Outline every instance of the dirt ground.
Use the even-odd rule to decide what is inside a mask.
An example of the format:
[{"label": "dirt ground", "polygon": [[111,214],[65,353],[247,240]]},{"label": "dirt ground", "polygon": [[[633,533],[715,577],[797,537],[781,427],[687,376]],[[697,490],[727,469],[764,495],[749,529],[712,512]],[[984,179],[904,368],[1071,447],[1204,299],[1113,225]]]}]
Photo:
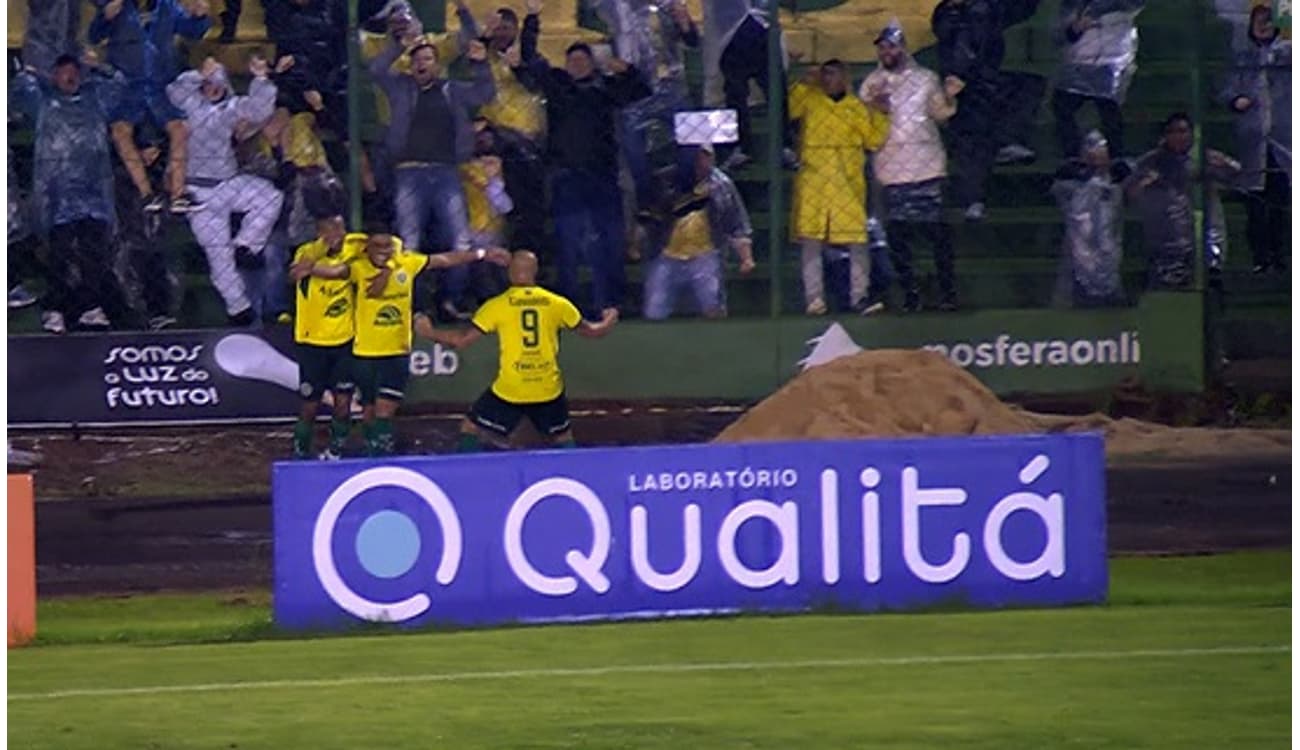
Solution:
[{"label": "dirt ground", "polygon": [[[43,464],[36,470],[38,585],[42,595],[269,586],[271,578],[271,519],[268,487],[270,462],[284,456],[290,435],[287,425],[11,435],[14,446],[43,453]],[[1109,449],[1108,488],[1109,544],[1115,553],[1184,553],[1290,545],[1291,471],[1289,430],[1212,430],[1195,432],[1085,417],[1051,424],[1052,428],[1089,427],[1107,432]],[[736,405],[630,407],[614,405],[587,405],[575,408],[575,430],[586,445],[708,442],[744,411]],[[458,416],[434,412],[400,421],[404,453],[448,452],[454,447]]]}]

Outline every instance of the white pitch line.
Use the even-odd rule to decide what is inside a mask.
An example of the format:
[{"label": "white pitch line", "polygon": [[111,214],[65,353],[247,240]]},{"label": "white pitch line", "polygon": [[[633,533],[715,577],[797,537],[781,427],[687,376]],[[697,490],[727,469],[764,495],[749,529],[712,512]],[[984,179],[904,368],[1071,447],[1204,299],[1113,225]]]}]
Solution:
[{"label": "white pitch line", "polygon": [[815,669],[838,669],[860,667],[919,666],[1014,662],[1122,660],[1136,658],[1167,658],[1290,653],[1290,645],[1264,645],[1201,648],[986,654],[830,659],[785,661],[676,663],[641,665],[617,665],[583,668],[550,668],[517,670],[363,676],[346,678],[254,681],[93,689],[77,689],[37,693],[8,694],[8,701],[33,701],[80,697],[104,697],[241,691],[257,689],[342,687],[366,685],[393,685],[419,683],[449,683],[488,680],[507,680],[555,677],[593,677],[630,674],[678,674],[683,673]]}]

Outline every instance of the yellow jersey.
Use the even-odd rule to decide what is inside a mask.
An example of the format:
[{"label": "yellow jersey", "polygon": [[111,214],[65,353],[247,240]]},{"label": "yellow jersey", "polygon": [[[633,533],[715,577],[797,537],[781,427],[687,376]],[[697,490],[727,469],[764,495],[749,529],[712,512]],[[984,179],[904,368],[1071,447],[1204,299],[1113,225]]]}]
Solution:
[{"label": "yellow jersey", "polygon": [[426,266],[429,259],[425,255],[403,250],[399,247],[386,264],[393,270],[380,297],[372,297],[366,292],[370,281],[380,271],[363,252],[350,263],[350,280],[355,290],[356,304],[356,321],[353,353],[358,356],[372,357],[402,356],[411,353],[413,330],[412,302],[415,278]]},{"label": "yellow jersey", "polygon": [[488,194],[489,178],[481,160],[476,159],[460,165],[459,169],[467,216],[470,230],[478,235],[500,237],[504,229],[504,220],[492,206]]},{"label": "yellow jersey", "polygon": [[546,402],[557,398],[564,390],[558,359],[560,330],[576,328],[583,321],[580,312],[569,300],[536,286],[514,287],[484,303],[473,317],[472,324],[483,333],[497,333],[499,349],[499,369],[491,389],[497,396],[510,403],[525,404]]},{"label": "yellow jersey", "polygon": [[698,186],[693,192],[677,202],[674,208],[675,221],[668,241],[663,251],[665,257],[680,260],[689,260],[703,255],[713,250],[713,242],[708,213],[709,201],[707,186]]},{"label": "yellow jersey", "polygon": [[480,108],[479,114],[495,126],[508,128],[520,132],[531,140],[537,140],[542,134],[546,126],[544,104],[541,96],[530,91],[519,82],[512,69],[502,55],[489,53],[489,58],[496,91],[496,95],[492,101]]},{"label": "yellow jersey", "polygon": [[[354,330],[354,288],[349,279],[332,280],[309,276],[295,284],[296,310],[294,324],[295,342],[319,346],[336,346],[352,341]],[[364,249],[367,237],[363,234],[347,234],[337,255],[328,255],[324,240],[318,239],[305,243],[298,248],[293,259],[295,263],[308,259],[327,266],[348,266]]]}]

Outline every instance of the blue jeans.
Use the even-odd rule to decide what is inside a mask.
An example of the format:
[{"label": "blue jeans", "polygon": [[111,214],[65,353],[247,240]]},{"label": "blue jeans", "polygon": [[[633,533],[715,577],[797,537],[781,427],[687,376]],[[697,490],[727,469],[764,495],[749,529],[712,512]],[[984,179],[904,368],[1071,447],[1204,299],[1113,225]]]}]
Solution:
[{"label": "blue jeans", "polygon": [[[621,196],[615,174],[598,174],[587,171],[561,168],[552,173],[551,180],[553,217],[558,243],[557,292],[575,303],[588,314],[595,318],[603,308],[619,306],[623,300],[626,284],[623,253],[624,232]],[[579,264],[584,261],[592,268],[592,297],[590,307],[584,307],[577,298],[577,273]]]},{"label": "blue jeans", "polygon": [[287,273],[288,257],[288,241],[282,232],[276,231],[269,239],[262,253],[265,263],[263,268],[253,271],[239,270],[254,314],[258,320],[273,319],[280,314],[290,311],[290,301],[289,296],[290,284]]},{"label": "blue jeans", "polygon": [[[395,197],[396,227],[405,247],[410,250],[420,250],[427,254],[470,248],[470,241],[467,214],[458,169],[455,165],[432,164],[424,166],[398,167],[395,172],[396,193]],[[461,266],[441,272],[441,298],[457,302],[464,294],[468,281],[468,267]],[[415,293],[415,310],[425,309],[432,297],[428,275],[424,274],[417,278]],[[424,241],[431,223],[436,230],[432,243]]]},{"label": "blue jeans", "polygon": [[674,300],[679,289],[690,288],[694,303],[694,310],[709,317],[719,317],[725,314],[725,299],[722,278],[722,257],[720,251],[714,250],[695,258],[684,260],[666,257],[662,254],[649,263],[644,285],[645,304],[643,313],[645,318],[651,320],[664,320],[672,313]]}]

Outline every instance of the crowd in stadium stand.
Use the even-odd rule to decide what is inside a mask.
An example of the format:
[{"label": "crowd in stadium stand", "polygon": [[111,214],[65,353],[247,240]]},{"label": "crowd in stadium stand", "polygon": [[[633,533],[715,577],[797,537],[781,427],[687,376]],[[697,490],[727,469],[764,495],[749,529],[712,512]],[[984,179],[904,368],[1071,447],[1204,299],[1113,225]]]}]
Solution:
[{"label": "crowd in stadium stand", "polygon": [[[232,327],[287,321],[293,314],[287,266],[295,248],[313,239],[317,220],[348,213],[342,178],[350,141],[360,140],[362,201],[367,217],[392,223],[405,246],[429,253],[499,246],[535,249],[553,270],[553,287],[592,317],[610,306],[654,321],[678,314],[725,317],[727,266],[733,255],[741,275],[755,270],[750,216],[732,178],[760,157],[750,110],[751,84],[784,89],[781,166],[795,172],[789,226],[799,251],[806,314],[828,313],[822,261],[838,252],[849,255],[848,306],[865,315],[886,309],[891,284],[901,287],[901,311],[958,308],[950,203],[967,223],[986,220],[989,176],[998,165],[1032,162],[1031,127],[1049,86],[1042,76],[1003,70],[1006,30],[1036,14],[1040,0],[940,0],[932,13],[938,70],[921,66],[897,22],[870,32],[878,67],[856,85],[839,59],[808,65],[795,83],[768,80],[769,12],[765,0],[705,0],[706,19],[693,19],[683,0],[593,0],[590,7],[608,29],[608,44],[572,43],[559,61],[539,53],[540,0],[478,18],[459,4],[457,34],[429,34],[404,0],[362,0],[365,99],[378,120],[348,132],[346,5],[342,0],[262,0],[267,38],[276,52],[233,72],[211,57],[184,71],[178,39],[235,41],[241,2],[226,0],[215,29],[207,0],[95,0],[95,17],[82,34],[77,0],[30,1],[26,43],[11,82],[10,115],[34,132],[31,176],[20,181],[9,159],[10,308],[39,304],[46,331],[174,326],[178,283],[165,254],[172,216],[186,219]],[[1218,192],[1230,188],[1246,196],[1249,246],[1257,273],[1283,272],[1288,254],[1281,241],[1290,195],[1290,42],[1281,36],[1266,4],[1253,10],[1219,103],[1236,117],[1238,141],[1196,158],[1191,117],[1172,112],[1155,146],[1145,154],[1124,139],[1124,99],[1137,67],[1140,0],[1062,0],[1054,31],[1061,58],[1049,88],[1060,159],[1051,187],[1064,230],[1058,299],[1078,307],[1122,304],[1122,224],[1126,206],[1141,214],[1151,287],[1178,289],[1192,285],[1196,248],[1204,244],[1211,274],[1221,268],[1226,232]],[[420,279],[419,304],[443,320],[463,320],[506,285],[499,269],[466,265]],[[707,107],[687,83],[686,60],[697,51],[721,79],[721,98],[736,114],[738,141],[680,137],[674,116]],[[934,254],[940,297],[922,300],[912,255],[918,239]],[[645,264],[642,309],[628,309],[626,262]],[[1101,130],[1083,133],[1075,118],[1089,104],[1097,109]],[[1197,191],[1206,197],[1205,243],[1195,236]]]}]

